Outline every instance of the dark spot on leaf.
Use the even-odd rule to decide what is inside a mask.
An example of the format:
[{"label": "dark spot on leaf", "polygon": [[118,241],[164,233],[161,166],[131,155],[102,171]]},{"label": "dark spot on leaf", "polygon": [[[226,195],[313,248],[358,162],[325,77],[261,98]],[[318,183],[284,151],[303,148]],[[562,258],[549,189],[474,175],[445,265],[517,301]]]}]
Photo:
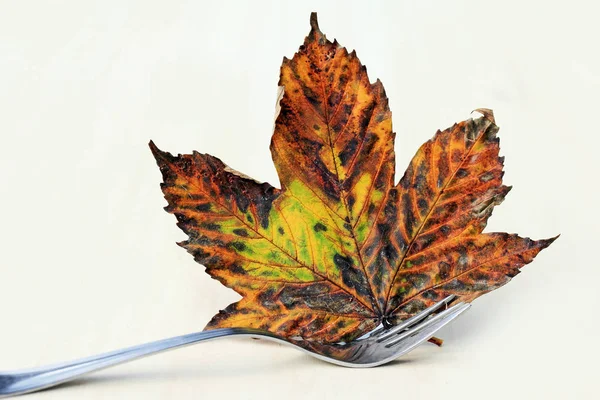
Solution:
[{"label": "dark spot on leaf", "polygon": [[[376,103],[372,102],[366,109],[364,109],[361,115],[360,123],[360,127],[362,132],[366,131],[370,122],[371,118],[373,114]],[[373,137],[368,138],[372,140]],[[375,139],[377,139],[376,136]]]},{"label": "dark spot on leaf", "polygon": [[352,105],[350,104],[344,104],[344,113],[350,115],[352,112]]},{"label": "dark spot on leaf", "polygon": [[443,261],[438,264],[438,268],[439,272],[438,273],[439,277],[443,280],[448,279],[450,275],[451,265]]},{"label": "dark spot on leaf", "polygon": [[433,290],[426,290],[422,295],[423,298],[427,300],[430,300],[434,301],[438,299],[438,297],[437,293]]},{"label": "dark spot on leaf", "polygon": [[237,264],[232,264],[229,268],[232,273],[242,275],[246,275],[246,271],[240,266]]},{"label": "dark spot on leaf", "polygon": [[260,224],[265,230],[269,224],[269,215],[273,201],[278,197],[279,193],[275,191],[275,189],[268,184],[264,183],[260,185],[259,194],[256,198],[256,204],[257,212]]},{"label": "dark spot on leaf", "polygon": [[409,194],[405,193],[403,196],[402,203],[403,207],[402,211],[404,216],[404,222],[406,229],[407,235],[412,236],[416,220],[414,213],[412,209],[412,202]]},{"label": "dark spot on leaf", "polygon": [[343,74],[339,76],[339,84],[338,88],[341,90],[343,90],[345,85],[346,85],[349,80],[348,76],[344,74]]},{"label": "dark spot on leaf", "polygon": [[383,257],[392,263],[396,261],[398,257],[398,253],[395,247],[388,241],[386,241],[386,243],[382,248],[382,253]]},{"label": "dark spot on leaf", "polygon": [[[408,165],[408,167],[400,181],[399,184],[403,189],[409,189],[412,179],[413,179],[414,171],[412,163]],[[390,190],[390,195],[392,195],[392,191],[396,192],[395,188]]]},{"label": "dark spot on leaf", "polygon": [[461,168],[456,172],[456,176],[459,178],[463,178],[467,176],[468,176],[468,171],[462,168]]},{"label": "dark spot on leaf", "polygon": [[175,215],[179,223],[178,225],[194,226],[198,225],[196,220],[185,215],[184,214],[176,213]]},{"label": "dark spot on leaf", "polygon": [[236,242],[232,242],[231,245],[234,249],[240,252],[245,250],[246,249],[246,245],[244,243],[235,241]]},{"label": "dark spot on leaf", "polygon": [[[400,310],[402,313],[411,314],[415,314],[422,311],[427,307],[425,303],[422,301],[418,299],[412,299],[414,300],[410,300],[407,304],[403,306]],[[398,298],[396,298],[394,302],[394,299],[390,302],[398,304]]]},{"label": "dark spot on leaf", "polygon": [[371,257],[371,256],[377,245],[377,244],[378,243],[374,242],[365,247],[364,252],[364,253],[367,257]]},{"label": "dark spot on leaf", "polygon": [[341,273],[344,284],[353,289],[359,294],[365,296],[370,296],[370,287],[365,277],[363,272],[358,270],[353,264],[352,258],[338,254],[334,254],[334,263]]},{"label": "dark spot on leaf", "polygon": [[[377,272],[372,277],[373,284],[377,287],[380,287],[383,283],[381,270],[381,265],[377,266],[375,265],[373,266],[377,268],[372,268],[372,270],[376,270]],[[377,263],[381,264],[381,260],[377,259],[376,262]]]},{"label": "dark spot on leaf", "polygon": [[349,207],[350,211],[353,207],[355,202],[355,197],[351,194],[347,196],[348,209]]},{"label": "dark spot on leaf", "polygon": [[444,287],[442,288],[451,292],[468,292],[468,287],[463,282],[458,280],[459,279],[455,279],[442,286]]},{"label": "dark spot on leaf", "polygon": [[425,199],[421,198],[419,198],[417,202],[418,207],[421,214],[424,214],[428,212],[428,203]]},{"label": "dark spot on leaf", "polygon": [[420,191],[426,188],[427,184],[427,178],[426,176],[422,174],[418,174],[415,179],[415,183],[414,186],[417,191]]},{"label": "dark spot on leaf", "polygon": [[315,224],[313,228],[315,232],[327,231],[327,227],[323,224],[319,222]]},{"label": "dark spot on leaf", "polygon": [[338,155],[339,158],[342,166],[345,166],[349,160],[353,157],[356,152],[359,141],[355,138],[352,138],[346,145],[344,148]]},{"label": "dark spot on leaf", "polygon": [[372,214],[373,213],[375,209],[375,205],[374,203],[370,203],[369,207],[368,208],[368,214]]},{"label": "dark spot on leaf", "polygon": [[[303,91],[304,95],[310,104],[314,107],[318,109],[320,106],[320,101],[317,94],[314,93],[307,85],[303,86]],[[311,68],[315,68],[317,67],[313,65],[315,64],[311,64]]]},{"label": "dark spot on leaf", "polygon": [[246,237],[248,237],[249,236],[247,230],[245,229],[238,228],[233,230],[233,233],[239,236]]},{"label": "dark spot on leaf", "polygon": [[200,204],[199,204],[194,207],[196,211],[201,212],[206,212],[211,210],[211,204],[209,203],[202,203]]},{"label": "dark spot on leaf", "polygon": [[284,235],[285,232],[283,228],[282,227],[278,227],[278,231],[280,235]]},{"label": "dark spot on leaf", "polygon": [[332,130],[335,132],[341,132],[346,122],[346,120],[343,116],[334,126],[333,124]]},{"label": "dark spot on leaf", "polygon": [[412,287],[418,290],[422,289],[424,287],[430,282],[430,278],[429,275],[420,273],[415,273],[413,274],[409,274],[405,277],[407,281],[411,283]]},{"label": "dark spot on leaf", "polygon": [[249,204],[250,206],[250,201],[248,198],[239,187],[233,185],[235,185],[232,181],[230,187],[233,192],[237,206],[240,210],[240,211],[244,213],[247,211]]},{"label": "dark spot on leaf", "polygon": [[203,223],[202,222],[201,227],[207,230],[214,231],[220,231],[220,225],[219,225],[215,223]]}]

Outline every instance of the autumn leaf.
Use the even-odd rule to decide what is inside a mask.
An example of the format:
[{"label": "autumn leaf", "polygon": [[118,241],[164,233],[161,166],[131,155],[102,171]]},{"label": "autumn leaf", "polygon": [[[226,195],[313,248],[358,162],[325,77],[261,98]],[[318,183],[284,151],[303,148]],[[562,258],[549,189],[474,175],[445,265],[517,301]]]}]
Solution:
[{"label": "autumn leaf", "polygon": [[510,189],[502,184],[503,157],[499,157],[498,129],[490,110],[480,110],[484,116],[459,123],[438,133],[418,150],[399,183],[395,184],[394,136],[388,100],[381,82],[371,83],[356,54],[325,38],[312,14],[310,34],[293,58],[283,60],[279,85],[284,89],[270,147],[282,189],[258,182],[234,170],[212,155],[197,153],[174,156],[149,143],[163,176],[162,190],[168,203],[166,210],[176,216],[180,227],[189,237],[180,243],[211,276],[240,294],[242,299],[216,314],[206,328],[247,327],[266,329],[283,336],[330,342],[354,339],[382,323],[391,325],[414,314],[452,293],[468,302],[505,284],[555,239],[533,240],[508,233],[482,233],[494,207],[502,201]]}]

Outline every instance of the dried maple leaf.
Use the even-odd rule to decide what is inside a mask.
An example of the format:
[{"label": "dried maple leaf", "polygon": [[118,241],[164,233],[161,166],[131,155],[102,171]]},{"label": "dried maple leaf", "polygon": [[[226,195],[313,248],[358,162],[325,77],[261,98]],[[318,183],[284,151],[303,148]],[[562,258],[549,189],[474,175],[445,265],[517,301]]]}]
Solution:
[{"label": "dried maple leaf", "polygon": [[493,207],[502,201],[510,188],[502,184],[503,159],[499,155],[498,130],[490,110],[481,110],[483,117],[462,122],[438,133],[419,149],[399,183],[394,185],[394,137],[387,97],[380,81],[370,84],[365,68],[356,56],[321,34],[315,14],[311,15],[311,32],[292,60],[284,59],[279,84],[285,89],[270,146],[283,189],[257,182],[235,171],[211,155],[198,153],[174,156],[149,143],[165,180],[161,187],[168,202],[167,211],[174,214],[189,239],[180,243],[211,276],[240,294],[242,299],[219,312],[206,327],[252,327],[270,330],[284,336],[329,342],[354,339],[381,323],[393,324],[418,312],[451,293],[468,302],[504,284],[555,239],[537,241],[505,233],[482,233]]}]

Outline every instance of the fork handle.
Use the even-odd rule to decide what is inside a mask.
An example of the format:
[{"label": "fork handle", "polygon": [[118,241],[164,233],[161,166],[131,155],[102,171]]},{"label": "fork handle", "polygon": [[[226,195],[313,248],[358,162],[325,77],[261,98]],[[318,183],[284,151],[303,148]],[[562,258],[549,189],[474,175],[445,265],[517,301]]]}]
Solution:
[{"label": "fork handle", "polygon": [[210,340],[232,336],[261,337],[283,343],[287,343],[264,331],[241,328],[225,328],[193,333],[156,341],[101,354],[64,363],[30,369],[8,372],[0,372],[0,398],[15,395],[32,392],[51,387],[70,381],[86,374],[158,353]]}]

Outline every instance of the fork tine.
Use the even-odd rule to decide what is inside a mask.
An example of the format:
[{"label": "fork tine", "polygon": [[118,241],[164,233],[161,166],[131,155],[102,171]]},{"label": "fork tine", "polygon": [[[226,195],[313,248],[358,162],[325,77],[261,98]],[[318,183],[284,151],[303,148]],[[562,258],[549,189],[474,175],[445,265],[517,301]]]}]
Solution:
[{"label": "fork tine", "polygon": [[465,311],[470,308],[471,304],[465,303],[460,303],[411,329],[396,336],[384,344],[388,348],[393,347],[399,344],[402,344],[402,348],[408,347],[415,343],[417,344],[430,338],[437,331],[460,315]]},{"label": "fork tine", "polygon": [[390,337],[403,330],[408,328],[426,318],[433,313],[449,303],[457,297],[454,295],[450,295],[442,300],[419,313],[388,330],[381,328],[371,333],[371,337],[376,337],[378,338],[377,342],[380,343],[384,341]]},{"label": "fork tine", "polygon": [[396,350],[391,356],[387,358],[386,362],[392,361],[411,351],[430,338],[440,329],[449,323],[470,308],[471,304],[455,305],[456,310],[450,314],[446,314],[445,318],[438,319],[435,323],[431,324],[426,328],[411,337],[391,345],[386,345],[387,348],[392,347]]}]

